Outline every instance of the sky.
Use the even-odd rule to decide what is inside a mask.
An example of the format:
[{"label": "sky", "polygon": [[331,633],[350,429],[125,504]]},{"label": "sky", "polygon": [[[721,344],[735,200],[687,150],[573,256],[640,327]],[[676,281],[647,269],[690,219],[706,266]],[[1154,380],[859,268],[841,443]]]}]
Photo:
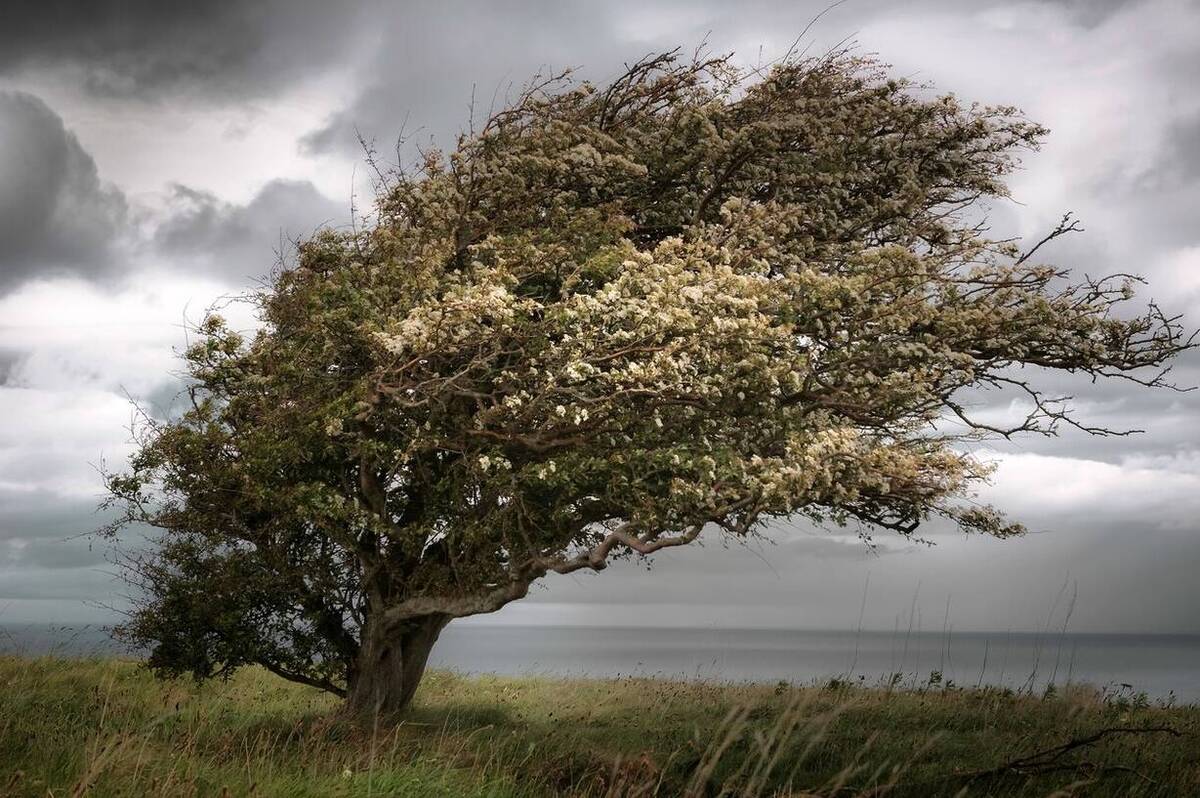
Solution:
[{"label": "sky", "polygon": [[[1134,271],[1150,281],[1143,294],[1200,327],[1200,3],[1183,0],[869,0],[724,3],[718,2],[207,2],[7,0],[0,9],[0,623],[106,622],[122,591],[102,545],[82,534],[102,524],[99,466],[118,468],[130,452],[131,399],[165,414],[179,385],[177,356],[190,319],[261,280],[291,241],[325,225],[344,226],[372,197],[360,136],[388,156],[401,132],[414,141],[450,143],[475,113],[511,93],[541,68],[577,67],[581,76],[602,81],[642,54],[703,43],[748,65],[780,55],[824,9],[801,43],[817,53],[847,39],[907,76],[976,102],[1014,104],[1052,133],[1010,181],[1013,198],[991,209],[997,232],[1041,238],[1066,210],[1075,212],[1086,232],[1058,240],[1045,256],[1084,275]],[[764,540],[732,545],[719,538],[596,574],[558,577],[484,622],[745,627],[998,630],[1200,633],[1200,394],[1047,377],[1040,384],[1071,395],[1082,420],[1144,434],[1096,439],[1079,433],[990,445],[978,454],[998,463],[993,482],[980,496],[1031,528],[1023,538],[999,541],[934,528],[929,547],[882,534],[869,550],[852,531],[775,523]],[[1189,352],[1176,367],[1177,383],[1200,385],[1200,358]],[[1022,413],[1019,404],[982,397],[980,411],[1000,417]],[[252,313],[235,303],[227,311],[236,325],[252,327]]]}]

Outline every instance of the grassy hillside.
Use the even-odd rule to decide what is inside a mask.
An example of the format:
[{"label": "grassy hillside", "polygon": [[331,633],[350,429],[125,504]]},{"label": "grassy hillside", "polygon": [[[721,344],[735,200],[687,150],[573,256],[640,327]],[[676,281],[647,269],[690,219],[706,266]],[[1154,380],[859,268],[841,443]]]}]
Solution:
[{"label": "grassy hillside", "polygon": [[[1200,794],[1200,707],[1162,708],[1079,689],[1048,697],[1017,696],[994,690],[927,689],[895,691],[843,687],[720,686],[639,679],[569,681],[523,678],[472,678],[433,672],[423,686],[414,711],[398,727],[371,729],[340,721],[331,698],[251,669],[224,683],[157,682],[131,661],[0,658],[0,795],[494,796],[865,795],[1008,795],[1171,796]],[[1098,735],[1098,740],[1057,754],[1029,755]]]}]

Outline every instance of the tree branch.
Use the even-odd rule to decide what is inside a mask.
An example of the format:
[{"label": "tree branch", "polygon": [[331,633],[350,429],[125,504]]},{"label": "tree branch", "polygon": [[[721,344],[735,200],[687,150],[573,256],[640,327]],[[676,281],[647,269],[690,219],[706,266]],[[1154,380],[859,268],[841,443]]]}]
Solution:
[{"label": "tree branch", "polygon": [[319,679],[285,669],[265,658],[261,658],[255,662],[272,673],[287,680],[306,685],[328,692],[343,698],[347,696],[347,691],[326,679]]}]

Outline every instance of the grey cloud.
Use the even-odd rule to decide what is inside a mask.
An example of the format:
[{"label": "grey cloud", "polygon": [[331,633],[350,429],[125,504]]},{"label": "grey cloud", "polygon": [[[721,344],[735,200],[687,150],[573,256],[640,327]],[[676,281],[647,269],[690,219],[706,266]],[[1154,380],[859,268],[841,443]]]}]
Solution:
[{"label": "grey cloud", "polygon": [[1050,5],[1063,7],[1068,11],[1074,20],[1084,27],[1091,28],[1102,24],[1115,14],[1137,4],[1137,0],[1040,0],[1040,2]]},{"label": "grey cloud", "polygon": [[[994,440],[988,446],[1004,451],[1075,457],[1116,463],[1133,454],[1164,454],[1187,449],[1200,450],[1200,426],[1195,423],[1200,414],[1200,390],[1148,389],[1120,379],[1093,380],[1085,376],[1031,369],[1020,374],[1050,397],[1072,397],[1068,403],[1076,420],[1084,425],[1106,428],[1120,432],[1137,431],[1127,435],[1091,435],[1063,424],[1055,437],[1020,435],[1010,441]],[[959,397],[977,419],[993,419],[1008,410],[1010,401],[1026,399],[1017,392],[973,391]],[[1182,355],[1169,378],[1183,388],[1200,385],[1200,352],[1192,351]],[[1004,419],[1018,421],[1014,411]]]},{"label": "grey cloud", "polygon": [[0,599],[32,598],[95,597],[97,585],[111,581],[113,552],[110,542],[91,534],[115,517],[114,512],[100,509],[97,500],[63,495],[44,490],[30,491],[0,489]]},{"label": "grey cloud", "polygon": [[265,96],[346,56],[348,38],[365,6],[338,3],[222,0],[191,3],[159,2],[155,0],[95,0],[91,2],[10,0],[0,8],[0,72],[9,74],[39,70],[64,71],[69,79],[80,80],[93,95],[154,100],[183,92],[208,98],[223,99]]},{"label": "grey cloud", "polygon": [[[1059,239],[1038,253],[1038,259],[1072,270],[1072,282],[1121,272],[1143,276],[1147,284],[1136,286],[1136,296],[1123,313],[1141,312],[1149,301],[1156,301],[1168,315],[1182,314],[1181,322],[1189,332],[1200,326],[1200,289],[1181,290],[1181,284],[1200,285],[1193,276],[1181,274],[1182,266],[1165,259],[1170,252],[1200,245],[1200,232],[1193,217],[1200,198],[1200,158],[1193,150],[1186,131],[1199,130],[1194,121],[1178,120],[1172,126],[1173,134],[1146,174],[1131,180],[1118,164],[1095,180],[1077,182],[1068,193],[1079,198],[1075,210],[1085,230]],[[1010,443],[993,444],[1004,451],[1023,451],[1117,462],[1130,455],[1200,449],[1200,390],[1146,389],[1122,378],[1092,380],[1089,376],[1028,368],[1018,375],[1051,397],[1070,397],[1076,419],[1086,425],[1117,430],[1145,430],[1130,436],[1091,436],[1063,425],[1059,438],[1025,436]],[[1200,350],[1184,352],[1173,364],[1167,381],[1182,389],[1200,386]],[[965,401],[979,412],[1026,398],[1014,392],[992,392],[972,392]],[[1012,210],[1004,203],[996,208],[996,237],[1015,234]],[[1065,209],[1047,209],[1046,231],[1058,220],[1050,217]],[[1028,157],[1028,169],[1037,171],[1039,155]],[[1148,380],[1155,372],[1145,369],[1135,376]]]},{"label": "grey cloud", "polygon": [[10,541],[0,555],[0,567],[5,566],[22,569],[32,567],[50,569],[76,568],[90,566],[103,566],[107,561],[104,555],[105,547],[92,540],[81,539],[61,540]]},{"label": "grey cloud", "polygon": [[0,387],[8,385],[21,359],[22,354],[18,351],[6,349],[0,349]]},{"label": "grey cloud", "polygon": [[118,190],[101,183],[94,161],[55,112],[37,97],[21,92],[0,92],[0,293],[38,274],[73,273],[94,277],[112,270],[115,241],[121,233],[127,210],[125,198]]},{"label": "grey cloud", "polygon": [[[96,502],[61,496],[48,491],[22,491],[0,490],[0,599],[33,598],[87,597],[93,594],[99,579],[90,569],[110,570],[106,564],[107,543],[87,536],[107,521],[111,514],[98,512]],[[74,576],[65,578],[75,570],[84,577],[82,582]]]},{"label": "grey cloud", "polygon": [[[340,122],[359,123],[381,135],[393,135],[404,110],[372,108],[371,99],[404,100],[412,111],[429,109],[431,99],[454,111],[453,123],[458,123],[473,82],[489,92],[495,85],[528,79],[530,70],[545,63],[606,68],[613,60],[594,56],[636,57],[654,46],[692,45],[711,31],[734,35],[750,29],[789,41],[816,15],[828,9],[825,19],[831,27],[887,6],[886,0],[863,0],[830,10],[826,0],[807,0],[801,3],[748,2],[733,10],[717,2],[562,4],[544,0],[516,3],[472,3],[459,0],[393,3],[370,0],[326,4],[313,0],[211,0],[201,3],[166,3],[155,0],[96,0],[82,4],[65,0],[11,0],[0,7],[0,74],[64,72],[96,96],[158,101],[183,95],[219,102],[270,96],[326,70],[366,62],[360,74],[369,85],[342,117],[310,142],[315,146],[354,146],[340,141]],[[444,119],[426,118],[429,126]]]},{"label": "grey cloud", "polygon": [[184,379],[172,377],[137,399],[141,405],[153,417],[157,419],[172,419],[180,416],[187,405],[187,398],[184,392],[186,385]]},{"label": "grey cloud", "polygon": [[209,193],[178,185],[173,188],[170,214],[155,232],[154,243],[159,253],[169,261],[184,261],[197,264],[202,271],[242,283],[267,276],[279,256],[286,256],[291,241],[311,235],[318,228],[328,226],[337,227],[350,218],[350,203],[343,205],[323,196],[310,182],[277,180],[265,185],[247,205],[230,204]]},{"label": "grey cloud", "polygon": [[714,530],[706,531],[701,544],[663,552],[647,560],[625,557],[600,574],[584,574],[551,578],[545,583],[551,588],[538,593],[539,600],[556,602],[576,599],[603,604],[630,602],[664,603],[710,601],[736,605],[767,604],[792,589],[798,574],[808,571],[832,570],[852,572],[877,566],[888,569],[897,556],[915,552],[915,546],[892,534],[876,534],[873,550],[854,536],[854,529],[836,530],[820,529],[805,521],[771,521],[761,539],[731,540]]},{"label": "grey cloud", "polygon": [[1165,187],[1169,190],[1186,189],[1194,184],[1200,176],[1200,111],[1194,115],[1173,121],[1168,130],[1166,141],[1156,167],[1145,183],[1145,189],[1149,191],[1160,190]]},{"label": "grey cloud", "polygon": [[0,600],[17,599],[72,599],[80,601],[95,601],[111,594],[115,585],[112,568],[100,565],[59,568],[25,567],[10,571],[0,571]]},{"label": "grey cloud", "polygon": [[515,602],[508,614],[514,622],[524,613],[537,618],[537,604],[576,604],[614,624],[639,621],[665,605],[675,608],[669,619],[657,623],[732,627],[783,626],[794,628],[904,629],[912,607],[918,625],[940,627],[949,604],[949,622],[957,629],[1040,629],[1062,584],[1078,584],[1079,602],[1070,625],[1073,631],[1197,631],[1194,609],[1200,597],[1200,586],[1193,577],[1200,555],[1195,529],[1156,531],[1086,515],[1043,533],[1005,541],[975,536],[940,536],[936,546],[898,548],[907,556],[879,558],[865,557],[834,562],[813,555],[781,528],[772,532],[782,541],[775,547],[733,547],[728,551],[687,547],[659,556],[651,573],[631,562],[618,563],[600,575],[553,577],[526,602]]},{"label": "grey cloud", "polygon": [[[0,475],[11,483],[28,487],[50,485],[65,489],[69,486],[61,481],[66,477],[79,477],[88,473],[87,456],[81,452],[80,447],[59,442],[40,448],[34,441],[24,441],[15,446],[0,447]],[[100,481],[98,476],[94,480],[98,489]]]},{"label": "grey cloud", "polygon": [[503,106],[506,94],[517,91],[537,74],[577,67],[579,77],[601,82],[615,76],[622,65],[650,53],[681,47],[687,49],[706,42],[711,53],[734,51],[745,61],[753,61],[761,45],[766,57],[780,54],[818,15],[823,15],[807,36],[819,49],[853,35],[861,19],[889,6],[882,0],[863,0],[833,8],[824,0],[787,3],[750,1],[735,8],[719,2],[693,2],[565,4],[541,0],[520,4],[412,3],[394,8],[386,42],[361,72],[365,87],[324,125],[301,139],[309,152],[356,152],[359,132],[368,139],[390,144],[402,131],[418,144],[432,140],[443,148],[453,145],[453,136],[469,127],[472,97],[476,124],[486,116],[494,100]]},{"label": "grey cloud", "polygon": [[[779,554],[786,557],[803,556],[826,560],[839,560],[862,561],[876,558],[899,551],[893,544],[878,538],[872,541],[870,546],[862,539],[832,538],[818,532],[790,538],[778,546]],[[775,551],[766,551],[765,555],[774,555]]]},{"label": "grey cloud", "polygon": [[[525,5],[518,14],[508,4],[474,4],[468,10],[460,3],[408,5],[405,15],[390,27],[387,45],[379,49],[369,68],[362,73],[367,87],[322,128],[307,134],[302,143],[311,152],[356,150],[359,130],[369,139],[389,140],[400,134],[408,118],[408,133],[424,141],[432,136],[442,147],[452,143],[448,138],[467,126],[471,99],[474,92],[477,116],[486,113],[495,93],[502,103],[506,90],[519,87],[541,68],[560,70],[567,67],[608,65],[644,54],[647,44],[621,46],[615,40],[611,10],[599,4],[573,5],[539,2]],[[471,14],[470,25],[462,25],[463,13]]]},{"label": "grey cloud", "polygon": [[[1200,183],[1188,174],[1200,171],[1200,157],[1187,148],[1188,124],[1184,123],[1159,155],[1155,166],[1148,172],[1132,180],[1119,178],[1114,175],[1088,185],[1079,185],[1078,195],[1094,205],[1104,204],[1089,230],[1093,233],[1095,244],[1102,247],[1113,230],[1105,228],[1112,220],[1108,214],[1117,207],[1122,211],[1121,227],[1148,246],[1139,254],[1142,258],[1175,246],[1200,243],[1200,231],[1196,224],[1195,209],[1200,201]],[[1118,263],[1127,270],[1152,279],[1157,275],[1143,263]],[[1146,295],[1156,295],[1152,285],[1141,292]],[[1190,124],[1191,131],[1200,131],[1200,125]]]},{"label": "grey cloud", "polygon": [[110,516],[98,510],[98,500],[86,498],[66,497],[47,490],[27,491],[0,489],[0,545],[12,540],[31,541],[63,541],[94,531],[108,521]]}]

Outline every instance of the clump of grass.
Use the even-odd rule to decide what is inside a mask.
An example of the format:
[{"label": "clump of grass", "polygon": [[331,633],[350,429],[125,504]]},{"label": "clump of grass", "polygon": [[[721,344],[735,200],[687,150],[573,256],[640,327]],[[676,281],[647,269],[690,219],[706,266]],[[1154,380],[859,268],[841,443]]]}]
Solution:
[{"label": "clump of grass", "polygon": [[[430,673],[411,712],[395,727],[352,723],[339,717],[334,699],[251,668],[224,682],[156,681],[134,661],[0,657],[0,796],[221,795],[304,796],[485,796],[492,798],[683,796],[1071,795],[1170,796],[1200,794],[1200,707],[1152,706],[1078,686],[1038,696],[993,689],[878,689],[837,682],[819,686],[719,684],[637,678],[570,680],[462,676],[445,672]],[[1111,734],[1047,760],[1029,756],[1111,728],[1169,727],[1181,734]],[[1006,762],[1050,764],[1049,768],[1006,768]]]}]

